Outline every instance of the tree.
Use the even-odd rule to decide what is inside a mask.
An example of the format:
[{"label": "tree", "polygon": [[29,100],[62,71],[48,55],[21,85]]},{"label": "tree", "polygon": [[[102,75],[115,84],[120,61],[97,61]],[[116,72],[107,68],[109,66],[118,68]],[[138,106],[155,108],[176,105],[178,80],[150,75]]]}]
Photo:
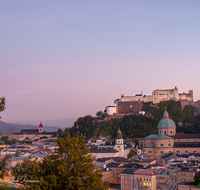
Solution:
[{"label": "tree", "polygon": [[102,111],[98,111],[96,114],[97,117],[100,117],[102,115]]},{"label": "tree", "polygon": [[103,113],[101,116],[103,120],[104,119],[107,117],[107,113]]},{"label": "tree", "polygon": [[22,180],[25,175],[26,180],[38,180],[38,183],[31,183],[27,182],[27,189],[35,189],[39,190],[43,189],[45,190],[49,189],[56,190],[60,190],[64,189],[69,190],[75,189],[80,190],[86,189],[97,190],[103,190],[108,188],[103,182],[101,178],[102,176],[99,170],[95,169],[93,163],[94,159],[91,155],[89,149],[85,147],[84,140],[84,136],[78,136],[70,138],[69,133],[66,138],[67,139],[59,138],[57,140],[58,149],[54,155],[46,156],[42,162],[37,162],[37,160],[32,161],[26,160],[22,163],[17,165],[13,170],[13,174],[18,180]]},{"label": "tree", "polygon": [[[5,101],[5,97],[1,97],[0,100],[0,112],[5,111],[6,107],[5,106],[6,102]],[[1,120],[1,115],[0,118]]]},{"label": "tree", "polygon": [[10,154],[6,154],[4,158],[3,158],[1,162],[0,160],[0,170],[1,172],[0,177],[3,178],[4,174],[5,173],[4,168],[6,165],[6,160],[12,157],[12,155]]},{"label": "tree", "polygon": [[18,149],[17,150],[15,154],[15,157],[19,157],[20,155],[20,153]]},{"label": "tree", "polygon": [[135,151],[132,149],[127,156],[128,158],[132,158],[133,156],[137,155],[136,151]]}]

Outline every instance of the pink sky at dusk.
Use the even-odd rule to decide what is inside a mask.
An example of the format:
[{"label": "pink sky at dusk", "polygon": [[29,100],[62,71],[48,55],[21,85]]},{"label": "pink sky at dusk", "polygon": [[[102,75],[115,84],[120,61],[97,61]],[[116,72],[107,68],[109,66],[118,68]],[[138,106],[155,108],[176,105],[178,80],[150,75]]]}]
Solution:
[{"label": "pink sky at dusk", "polygon": [[49,1],[15,1],[0,1],[0,21],[1,25],[0,36],[0,69],[1,73],[0,77],[1,85],[0,96],[6,96],[6,111],[0,114],[5,122],[11,122],[35,120],[51,120],[71,118],[76,118],[90,114],[95,115],[97,111],[102,110],[108,105],[112,105],[114,100],[120,97],[122,93],[126,95],[134,95],[143,91],[144,94],[151,94],[154,89],[168,89],[177,86],[180,92],[188,92],[191,88],[194,92],[194,100],[200,100],[199,76],[200,66],[200,10],[200,1],[194,1],[120,1],[116,0],[104,1]]}]

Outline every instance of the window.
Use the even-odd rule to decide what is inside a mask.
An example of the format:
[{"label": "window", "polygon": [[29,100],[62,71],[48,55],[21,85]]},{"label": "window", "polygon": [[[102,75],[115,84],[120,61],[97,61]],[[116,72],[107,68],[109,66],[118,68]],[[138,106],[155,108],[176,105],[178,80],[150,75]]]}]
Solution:
[{"label": "window", "polygon": [[160,151],[161,154],[165,153],[163,152],[165,151]]},{"label": "window", "polygon": [[148,151],[148,153],[152,153],[152,151]]},{"label": "window", "polygon": [[169,146],[171,146],[170,142],[168,145]]},{"label": "window", "polygon": [[163,142],[162,144],[161,142],[160,146],[164,146]]},{"label": "window", "polygon": [[188,151],[185,151],[185,153],[188,153]]},{"label": "window", "polygon": [[145,182],[145,177],[144,180]]},{"label": "window", "polygon": [[160,133],[161,135],[161,130]]},{"label": "window", "polygon": [[122,180],[122,183],[124,183],[124,180]]},{"label": "window", "polygon": [[172,134],[172,131],[169,132]]},{"label": "window", "polygon": [[151,181],[151,179],[148,180]]},{"label": "window", "polygon": [[164,131],[164,134],[166,134],[166,131]]}]

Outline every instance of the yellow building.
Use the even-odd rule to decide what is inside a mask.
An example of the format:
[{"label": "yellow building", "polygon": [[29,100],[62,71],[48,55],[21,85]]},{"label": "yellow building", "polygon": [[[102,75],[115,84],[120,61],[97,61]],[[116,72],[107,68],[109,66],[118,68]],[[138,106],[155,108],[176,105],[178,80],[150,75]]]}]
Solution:
[{"label": "yellow building", "polygon": [[192,134],[176,133],[176,126],[173,120],[169,119],[169,115],[166,109],[163,115],[163,119],[158,123],[158,134],[152,134],[144,138],[143,139],[143,144],[144,152],[151,155],[156,156],[160,155],[160,154],[173,152],[178,153],[200,153],[200,134]]}]

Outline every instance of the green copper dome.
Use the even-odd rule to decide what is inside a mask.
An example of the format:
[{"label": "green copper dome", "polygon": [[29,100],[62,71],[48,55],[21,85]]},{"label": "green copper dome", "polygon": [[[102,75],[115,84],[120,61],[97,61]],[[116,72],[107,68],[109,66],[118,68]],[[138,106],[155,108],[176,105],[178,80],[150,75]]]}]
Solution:
[{"label": "green copper dome", "polygon": [[160,120],[160,122],[158,124],[158,128],[176,128],[176,126],[173,120],[169,119],[164,119]]},{"label": "green copper dome", "polygon": [[118,134],[122,132],[121,131],[119,127],[117,132]]}]

